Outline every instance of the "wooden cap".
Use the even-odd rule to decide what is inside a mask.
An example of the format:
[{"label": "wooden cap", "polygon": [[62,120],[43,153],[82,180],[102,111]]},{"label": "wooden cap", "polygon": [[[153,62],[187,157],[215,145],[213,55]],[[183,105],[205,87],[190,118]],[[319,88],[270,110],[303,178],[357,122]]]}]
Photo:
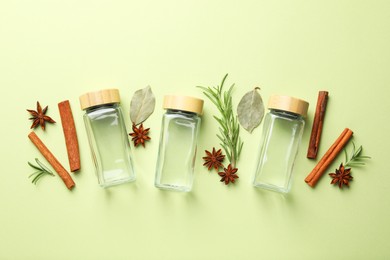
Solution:
[{"label": "wooden cap", "polygon": [[296,98],[288,96],[280,95],[274,95],[269,98],[268,108],[270,109],[274,109],[281,110],[298,114],[306,118],[308,109],[309,103],[303,100]]},{"label": "wooden cap", "polygon": [[106,90],[102,90],[93,92],[89,92],[79,97],[81,109],[84,110],[88,108],[96,106],[105,104],[120,103],[120,99],[119,90],[117,89],[104,89]]},{"label": "wooden cap", "polygon": [[203,104],[205,102],[201,99],[187,96],[167,95],[165,97],[164,95],[163,108],[165,109],[169,109],[180,110],[195,113],[199,115],[201,115],[203,111]]}]

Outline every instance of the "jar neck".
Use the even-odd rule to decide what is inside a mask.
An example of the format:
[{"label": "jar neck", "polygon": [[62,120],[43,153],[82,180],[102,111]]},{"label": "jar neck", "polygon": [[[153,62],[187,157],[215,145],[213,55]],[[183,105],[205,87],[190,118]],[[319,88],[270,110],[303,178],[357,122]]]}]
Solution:
[{"label": "jar neck", "polygon": [[270,113],[275,115],[288,118],[293,119],[303,119],[302,115],[297,114],[289,111],[280,110],[276,109],[270,109]]},{"label": "jar neck", "polygon": [[88,113],[96,111],[102,109],[107,108],[111,108],[116,109],[119,105],[119,103],[112,103],[108,104],[103,104],[87,108],[85,111]]},{"label": "jar neck", "polygon": [[189,116],[194,117],[192,116],[197,116],[197,114],[193,112],[184,111],[180,110],[171,109],[167,109],[166,112],[166,114],[177,114],[185,116]]}]

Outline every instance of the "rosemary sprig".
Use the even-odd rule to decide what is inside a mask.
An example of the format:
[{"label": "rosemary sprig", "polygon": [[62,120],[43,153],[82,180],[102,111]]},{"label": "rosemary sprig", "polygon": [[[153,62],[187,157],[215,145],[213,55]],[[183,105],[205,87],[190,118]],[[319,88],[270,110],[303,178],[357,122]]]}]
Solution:
[{"label": "rosemary sprig", "polygon": [[350,159],[347,152],[345,148],[344,150],[345,156],[345,163],[344,165],[345,167],[350,166],[361,166],[366,164],[361,160],[370,159],[372,158],[370,157],[361,155],[363,149],[362,146],[358,147],[357,151],[356,148],[354,141],[353,143],[352,141],[353,148],[352,146],[352,151]]},{"label": "rosemary sprig", "polygon": [[32,182],[32,183],[36,185],[39,179],[44,176],[47,175],[49,175],[54,176],[53,172],[49,169],[42,163],[36,158],[35,159],[35,160],[38,165],[33,165],[32,163],[28,162],[28,166],[29,165],[34,169],[37,171],[35,172],[30,175],[29,174],[29,178],[33,177]]},{"label": "rosemary sprig", "polygon": [[243,142],[239,136],[240,129],[238,121],[237,116],[235,116],[233,111],[232,96],[232,92],[234,87],[233,83],[227,91],[223,90],[225,81],[228,75],[227,73],[221,82],[220,86],[214,87],[206,87],[198,86],[198,88],[202,89],[205,96],[216,106],[220,113],[220,117],[213,116],[219,124],[219,130],[220,134],[217,135],[221,142],[220,144],[224,150],[226,154],[228,159],[233,167],[234,168],[238,160],[243,146]]}]

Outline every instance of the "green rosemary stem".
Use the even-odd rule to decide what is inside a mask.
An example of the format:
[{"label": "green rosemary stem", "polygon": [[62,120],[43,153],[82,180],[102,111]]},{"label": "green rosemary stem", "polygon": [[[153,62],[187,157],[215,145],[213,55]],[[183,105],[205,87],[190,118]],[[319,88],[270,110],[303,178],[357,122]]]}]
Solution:
[{"label": "green rosemary stem", "polygon": [[363,146],[359,146],[357,150],[354,142],[352,142],[352,148],[351,155],[350,159],[347,152],[345,148],[344,150],[345,158],[345,163],[344,165],[345,167],[350,166],[361,166],[365,165],[364,160],[369,159],[371,159],[371,157],[362,155],[361,154],[363,150]]},{"label": "green rosemary stem", "polygon": [[230,86],[230,87],[227,91],[223,91],[224,85],[228,74],[226,74],[221,82],[220,86],[214,87],[206,87],[198,86],[198,88],[202,89],[204,94],[216,107],[220,113],[220,117],[214,116],[214,117],[219,124],[219,134],[217,134],[218,139],[221,141],[220,145],[222,146],[232,167],[235,167],[239,158],[240,154],[243,144],[239,136],[239,126],[237,117],[234,115],[232,101],[232,93],[234,86],[234,84]]}]

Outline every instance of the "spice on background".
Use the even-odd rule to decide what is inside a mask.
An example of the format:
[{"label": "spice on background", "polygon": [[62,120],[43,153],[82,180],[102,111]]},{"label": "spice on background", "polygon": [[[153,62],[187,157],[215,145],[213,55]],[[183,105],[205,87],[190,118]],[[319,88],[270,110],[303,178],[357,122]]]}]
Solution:
[{"label": "spice on background", "polygon": [[349,186],[349,181],[353,179],[354,178],[350,175],[351,171],[351,168],[347,169],[344,167],[351,166],[364,166],[365,164],[362,160],[371,159],[371,157],[362,155],[361,154],[363,150],[363,148],[361,145],[356,151],[356,147],[353,141],[352,144],[352,149],[351,155],[350,159],[347,152],[344,148],[345,158],[345,164],[341,163],[339,168],[338,170],[337,168],[335,173],[331,173],[329,174],[332,179],[331,184],[338,184],[341,189],[343,184],[344,185]]},{"label": "spice on background", "polygon": [[54,175],[50,169],[49,169],[42,163],[36,158],[35,159],[37,165],[33,165],[32,163],[28,162],[28,166],[29,165],[34,169],[37,171],[35,172],[28,176],[30,177],[28,178],[35,177],[32,179],[32,183],[36,185],[39,180],[44,176],[49,175],[54,177]]},{"label": "spice on background", "polygon": [[[133,124],[132,128],[134,132],[129,134],[132,138],[135,148],[140,144],[145,148],[145,142],[152,139],[148,136],[150,128],[144,129],[143,122],[154,112],[155,104],[155,97],[152,91],[150,86],[138,90],[134,92],[134,94],[130,103],[130,119]],[[137,128],[138,124],[140,126]]]},{"label": "spice on background", "polygon": [[238,169],[233,167],[232,166],[230,163],[226,169],[225,167],[223,172],[219,172],[218,174],[222,177],[220,181],[225,183],[225,185],[228,185],[231,181],[231,183],[235,183],[235,179],[240,178],[236,175],[236,171],[237,173]]},{"label": "spice on background", "polygon": [[258,126],[259,126],[264,116],[264,106],[262,98],[258,91],[261,88],[257,87],[252,90],[246,93],[242,98],[239,103],[237,107],[237,114],[238,120],[242,127],[250,133]]},{"label": "spice on background", "polygon": [[145,87],[136,91],[135,92],[130,103],[130,118],[133,124],[138,125],[142,123],[153,113],[155,106],[155,97],[152,91],[150,86]]},{"label": "spice on background", "polygon": [[46,106],[43,110],[39,102],[37,100],[37,109],[36,111],[28,109],[27,110],[32,116],[32,117],[28,119],[33,120],[33,122],[30,129],[32,129],[40,125],[43,130],[45,130],[45,122],[54,123],[56,123],[52,118],[46,115],[45,115],[48,109],[48,106]]},{"label": "spice on background", "polygon": [[222,154],[222,150],[220,148],[217,152],[213,146],[212,152],[205,150],[205,152],[207,156],[203,157],[205,163],[202,165],[208,167],[208,171],[209,170],[212,168],[213,168],[217,171],[218,171],[220,167],[224,167],[222,163],[225,157],[226,156]]},{"label": "spice on background", "polygon": [[326,109],[327,105],[328,97],[328,92],[326,91],[320,91],[318,95],[317,105],[316,108],[315,115],[312,127],[311,133],[308,150],[307,154],[307,158],[311,159],[315,159],[317,156],[323,126]]},{"label": "spice on background", "polygon": [[221,142],[220,144],[224,150],[229,161],[232,165],[233,169],[235,167],[240,155],[243,145],[243,143],[239,135],[240,126],[237,118],[234,114],[233,110],[232,95],[234,85],[233,83],[227,91],[223,91],[225,81],[228,75],[227,73],[221,82],[220,86],[214,87],[206,87],[198,86],[198,88],[202,89],[204,94],[217,108],[221,115],[221,117],[213,116],[220,125],[219,129],[220,133],[216,135]]},{"label": "spice on background", "polygon": [[128,134],[132,137],[132,141],[134,142],[134,146],[137,147],[140,143],[144,148],[145,146],[145,142],[150,140],[152,139],[148,136],[150,128],[144,129],[142,122],[138,129],[137,126],[134,124],[133,123],[132,130],[133,128],[133,133]]},{"label": "spice on background", "polygon": [[350,181],[354,178],[350,175],[351,171],[351,168],[346,169],[344,165],[341,163],[338,170],[337,168],[335,171],[335,173],[331,173],[329,174],[332,178],[331,184],[338,184],[339,188],[342,188],[343,185],[348,186],[349,186],[349,181]]},{"label": "spice on background", "polygon": [[45,145],[41,140],[35,133],[36,132],[31,132],[28,136],[29,138],[41,153],[51,165],[61,178],[65,184],[68,189],[71,190],[75,185],[75,184],[70,175],[57,159]]},{"label": "spice on background", "polygon": [[346,150],[344,150],[345,156],[345,166],[362,166],[366,164],[361,160],[370,159],[371,159],[371,157],[362,155],[361,154],[363,150],[363,148],[361,145],[356,151],[356,147],[354,142],[352,142],[352,150],[350,159]]},{"label": "spice on background", "polygon": [[315,167],[311,172],[305,179],[305,181],[309,186],[314,187],[320,178],[324,173],[325,171],[334,160],[353,135],[353,133],[350,129],[346,128],[345,128],[343,132],[341,134],[336,140],[333,144],[324,155]]},{"label": "spice on background", "polygon": [[[214,119],[219,123],[219,134],[217,134],[217,138],[221,141],[220,144],[224,151],[229,162],[228,168],[224,168],[224,172],[217,173],[222,177],[221,181],[225,181],[225,184],[234,183],[236,178],[238,178],[236,165],[243,147],[243,143],[240,137],[240,123],[238,117],[234,115],[232,98],[232,94],[235,84],[232,84],[228,90],[224,92],[224,86],[228,73],[223,78],[221,84],[215,87],[208,87],[198,86],[198,88],[202,89],[205,96],[213,103],[220,113],[220,117],[214,116]],[[256,126],[257,122],[253,122],[250,119],[246,124],[248,131],[252,131]],[[253,92],[250,92],[243,96],[244,100],[251,99],[247,97],[253,96],[258,97],[258,94],[254,88]],[[240,114],[244,108],[251,108],[251,104],[248,105],[245,100],[240,107]]]},{"label": "spice on background", "polygon": [[62,126],[64,134],[67,151],[68,159],[70,167],[70,171],[73,172],[80,170],[80,157],[78,141],[74,120],[72,112],[70,105],[69,100],[59,102],[58,105]]}]

